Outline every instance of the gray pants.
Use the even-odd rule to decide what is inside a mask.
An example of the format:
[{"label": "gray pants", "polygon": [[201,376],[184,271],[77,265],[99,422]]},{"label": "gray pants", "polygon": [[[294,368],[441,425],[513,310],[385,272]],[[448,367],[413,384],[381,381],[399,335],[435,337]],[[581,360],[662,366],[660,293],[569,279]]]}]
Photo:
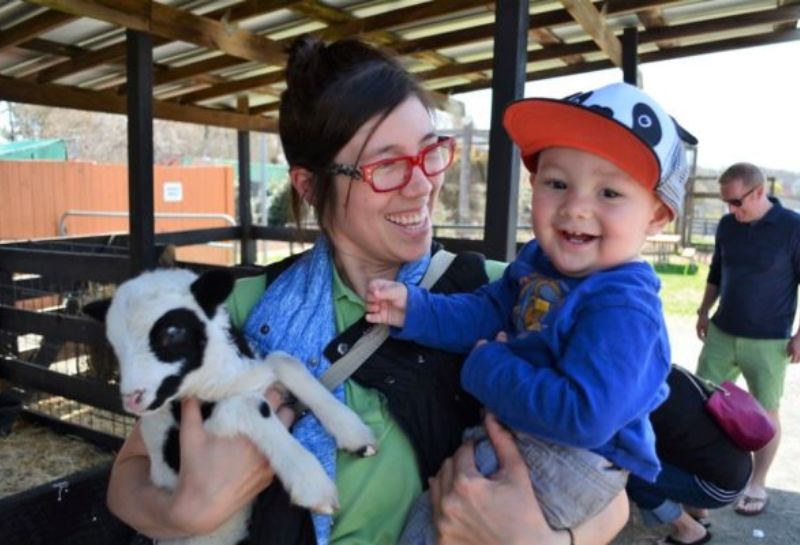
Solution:
[{"label": "gray pants", "polygon": [[[535,493],[547,522],[554,529],[571,528],[594,516],[624,489],[627,480],[628,472],[614,466],[603,457],[587,450],[550,443],[527,434],[516,433],[516,442],[527,465]],[[410,510],[404,531],[397,545],[436,545],[437,538],[429,492],[425,492],[415,503]],[[495,453],[483,427],[468,429],[464,438],[476,440],[475,453],[476,466],[482,475],[489,476],[498,470],[498,463]]]}]

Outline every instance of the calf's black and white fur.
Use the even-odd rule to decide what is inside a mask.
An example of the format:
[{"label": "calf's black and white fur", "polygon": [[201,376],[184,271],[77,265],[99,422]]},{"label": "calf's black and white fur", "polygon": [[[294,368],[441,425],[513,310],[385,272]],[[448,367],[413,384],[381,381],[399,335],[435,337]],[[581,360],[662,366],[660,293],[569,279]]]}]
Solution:
[{"label": "calf's black and white fur", "polygon": [[[120,285],[113,299],[91,303],[84,308],[85,313],[105,321],[107,335],[120,363],[120,389],[125,409],[141,417],[141,430],[151,461],[150,477],[157,486],[173,489],[177,486],[179,465],[178,425],[180,414],[179,399],[190,395],[203,401],[204,427],[208,432],[220,436],[246,435],[266,457],[295,504],[323,513],[333,513],[338,506],[336,488],[316,458],[297,442],[278,419],[263,395],[268,386],[278,380],[314,413],[335,439],[339,447],[363,455],[375,454],[375,439],[371,431],[352,411],[342,404],[309,373],[301,362],[284,353],[274,352],[262,359],[254,358],[246,343],[234,331],[223,303],[233,288],[233,278],[226,270],[217,270],[198,276],[188,270],[172,269],[147,272]],[[246,536],[250,511],[249,507],[231,518],[212,534],[160,543],[203,544],[235,544]]]}]

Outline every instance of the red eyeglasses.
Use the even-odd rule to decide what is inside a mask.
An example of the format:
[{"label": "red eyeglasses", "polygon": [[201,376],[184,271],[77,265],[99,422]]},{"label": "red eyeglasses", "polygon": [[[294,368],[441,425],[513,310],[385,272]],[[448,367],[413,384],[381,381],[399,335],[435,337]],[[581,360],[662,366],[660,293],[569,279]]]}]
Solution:
[{"label": "red eyeglasses", "polygon": [[454,159],[455,145],[455,138],[440,136],[435,143],[424,148],[415,156],[403,156],[386,159],[359,166],[334,163],[329,169],[330,173],[336,175],[344,175],[367,182],[375,192],[387,192],[402,189],[411,181],[413,168],[418,166],[426,176],[431,177],[440,174],[450,167]]}]

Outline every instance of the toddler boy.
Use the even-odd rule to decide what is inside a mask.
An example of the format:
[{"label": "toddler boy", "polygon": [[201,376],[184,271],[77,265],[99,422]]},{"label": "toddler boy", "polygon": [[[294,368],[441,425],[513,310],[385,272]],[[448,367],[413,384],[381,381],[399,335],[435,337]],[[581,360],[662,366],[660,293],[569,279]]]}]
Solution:
[{"label": "toddler boy", "polygon": [[[504,114],[504,126],[520,150],[533,187],[532,223],[535,239],[526,244],[501,278],[471,294],[435,295],[417,287],[386,281],[373,281],[367,297],[367,320],[399,327],[393,335],[437,348],[469,354],[461,372],[462,385],[515,432],[545,517],[552,528],[568,529],[595,515],[623,489],[629,472],[653,482],[660,469],[648,414],[666,398],[671,353],[658,292],[660,283],[651,266],[639,257],[646,238],[656,234],[680,211],[688,170],[682,141],[696,142],[644,92],[623,82],[563,99],[525,99],[511,104]],[[401,544],[435,543],[436,538],[430,517],[429,499],[425,496],[411,514]],[[476,462],[486,476],[498,469],[490,443],[484,438],[476,445]]]}]

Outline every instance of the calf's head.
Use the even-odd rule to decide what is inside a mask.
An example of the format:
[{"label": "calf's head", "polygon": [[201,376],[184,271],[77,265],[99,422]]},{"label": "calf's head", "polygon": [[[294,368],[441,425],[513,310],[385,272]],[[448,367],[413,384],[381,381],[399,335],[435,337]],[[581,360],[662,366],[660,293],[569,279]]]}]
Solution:
[{"label": "calf's head", "polygon": [[105,322],[107,336],[120,363],[120,389],[125,409],[135,415],[158,409],[169,401],[191,391],[192,383],[200,379],[205,362],[212,366],[222,357],[225,349],[230,349],[229,334],[229,318],[222,305],[233,288],[233,276],[226,270],[214,270],[199,276],[187,270],[171,269],[146,272],[120,285],[112,299],[93,302],[84,307],[84,313]]}]

